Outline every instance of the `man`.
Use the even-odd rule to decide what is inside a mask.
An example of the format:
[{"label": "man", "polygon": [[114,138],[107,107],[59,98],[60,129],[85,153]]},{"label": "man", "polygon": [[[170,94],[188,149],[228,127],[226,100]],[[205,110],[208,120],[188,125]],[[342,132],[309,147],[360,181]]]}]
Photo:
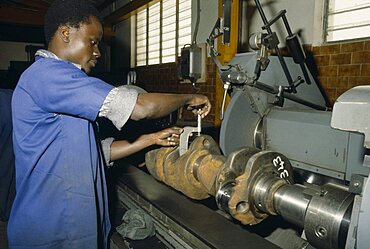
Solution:
[{"label": "man", "polygon": [[[49,50],[37,52],[36,61],[22,75],[14,92],[12,102],[13,126],[13,142],[16,161],[16,195],[9,220],[8,235],[10,248],[106,248],[110,225],[108,214],[106,185],[102,158],[96,142],[92,122],[99,116],[109,119],[120,130],[129,118],[136,120],[161,117],[170,113],[182,106],[186,106],[196,114],[198,108],[202,116],[207,115],[211,106],[208,98],[202,95],[141,93],[123,88],[114,88],[100,80],[87,75],[96,64],[100,54],[98,47],[103,31],[98,12],[87,2],[80,0],[55,0],[51,5],[45,17],[45,35]],[[114,146],[110,146],[112,150],[108,155],[114,155]]]},{"label": "man", "polygon": [[13,201],[15,193],[15,166],[13,149],[12,140],[12,129],[11,106],[12,90],[8,89],[0,89],[0,221],[0,249],[8,249],[7,242],[6,229],[10,211]]}]

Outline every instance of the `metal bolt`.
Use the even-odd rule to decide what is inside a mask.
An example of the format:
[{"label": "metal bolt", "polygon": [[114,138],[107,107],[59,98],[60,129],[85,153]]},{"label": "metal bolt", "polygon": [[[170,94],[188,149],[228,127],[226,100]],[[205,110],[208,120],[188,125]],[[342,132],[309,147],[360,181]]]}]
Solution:
[{"label": "metal bolt", "polygon": [[210,145],[210,144],[209,140],[205,139],[203,142],[203,144],[205,147],[209,147]]},{"label": "metal bolt", "polygon": [[328,192],[327,190],[321,190],[320,193],[321,198],[322,197],[326,195]]},{"label": "metal bolt", "polygon": [[361,185],[359,181],[357,181],[357,180],[353,182],[353,186],[356,188],[360,187],[360,185]]},{"label": "metal bolt", "polygon": [[322,226],[318,226],[317,228],[316,226],[315,233],[319,238],[323,238],[327,237],[327,230],[326,228]]}]

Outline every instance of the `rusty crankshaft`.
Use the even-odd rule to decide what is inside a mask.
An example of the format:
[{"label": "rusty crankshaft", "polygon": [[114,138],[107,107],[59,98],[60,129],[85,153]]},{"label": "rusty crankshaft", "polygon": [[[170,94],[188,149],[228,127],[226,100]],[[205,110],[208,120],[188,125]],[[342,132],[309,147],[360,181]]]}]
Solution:
[{"label": "rusty crankshaft", "polygon": [[276,214],[273,205],[273,195],[275,191],[283,185],[292,183],[292,169],[288,159],[280,153],[268,151],[261,151],[255,148],[245,147],[237,151],[230,154],[227,158],[221,154],[217,143],[209,135],[201,135],[194,139],[186,152],[180,156],[179,147],[171,148],[162,148],[150,151],[146,155],[146,164],[149,171],[156,179],[163,182],[191,198],[199,200],[207,198],[210,196],[215,196],[219,208],[227,212],[244,224],[256,224],[260,222],[270,214]]}]

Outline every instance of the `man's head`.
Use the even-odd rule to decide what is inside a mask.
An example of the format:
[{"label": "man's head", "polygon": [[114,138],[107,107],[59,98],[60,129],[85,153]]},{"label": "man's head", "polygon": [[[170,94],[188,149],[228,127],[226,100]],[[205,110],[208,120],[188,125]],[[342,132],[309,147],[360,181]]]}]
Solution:
[{"label": "man's head", "polygon": [[55,0],[51,5],[46,13],[44,27],[46,41],[48,45],[48,49],[54,53],[60,58],[81,65],[84,70],[88,73],[96,65],[97,60],[100,56],[100,52],[98,48],[99,43],[102,37],[103,31],[100,18],[99,13],[91,4],[84,0]]}]

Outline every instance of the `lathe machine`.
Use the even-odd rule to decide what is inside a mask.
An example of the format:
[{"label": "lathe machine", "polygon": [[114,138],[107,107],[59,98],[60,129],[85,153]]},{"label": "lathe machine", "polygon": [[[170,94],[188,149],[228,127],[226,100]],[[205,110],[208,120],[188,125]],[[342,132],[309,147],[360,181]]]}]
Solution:
[{"label": "lathe machine", "polygon": [[[251,47],[256,51],[236,55],[226,66],[218,61],[213,41],[224,31],[218,20],[208,42],[212,57],[217,65],[226,94],[230,94],[231,100],[223,116],[219,144],[209,135],[198,135],[189,145],[188,140],[195,127],[186,127],[178,148],[162,148],[146,153],[146,167],[154,178],[178,191],[173,191],[160,183],[161,192],[154,189],[157,181],[141,179],[137,173],[125,176],[121,186],[121,195],[123,200],[136,200],[136,207],[144,209],[156,219],[162,238],[167,238],[168,247],[181,248],[274,248],[278,246],[284,248],[370,248],[370,210],[369,154],[370,142],[370,86],[360,86],[349,90],[337,99],[332,110],[327,107],[327,101],[316,79],[311,74],[305,63],[305,54],[296,35],[291,33],[284,10],[271,20],[267,20],[259,3],[255,1],[264,23],[263,33],[253,35],[250,40]],[[280,52],[276,33],[272,32],[271,25],[279,19],[284,21],[288,34],[286,42],[292,57],[283,57]],[[199,200],[214,200],[216,207],[205,209]],[[179,191],[187,197],[178,197]],[[272,50],[276,55],[270,56]],[[144,182],[150,184],[149,189]]]}]

